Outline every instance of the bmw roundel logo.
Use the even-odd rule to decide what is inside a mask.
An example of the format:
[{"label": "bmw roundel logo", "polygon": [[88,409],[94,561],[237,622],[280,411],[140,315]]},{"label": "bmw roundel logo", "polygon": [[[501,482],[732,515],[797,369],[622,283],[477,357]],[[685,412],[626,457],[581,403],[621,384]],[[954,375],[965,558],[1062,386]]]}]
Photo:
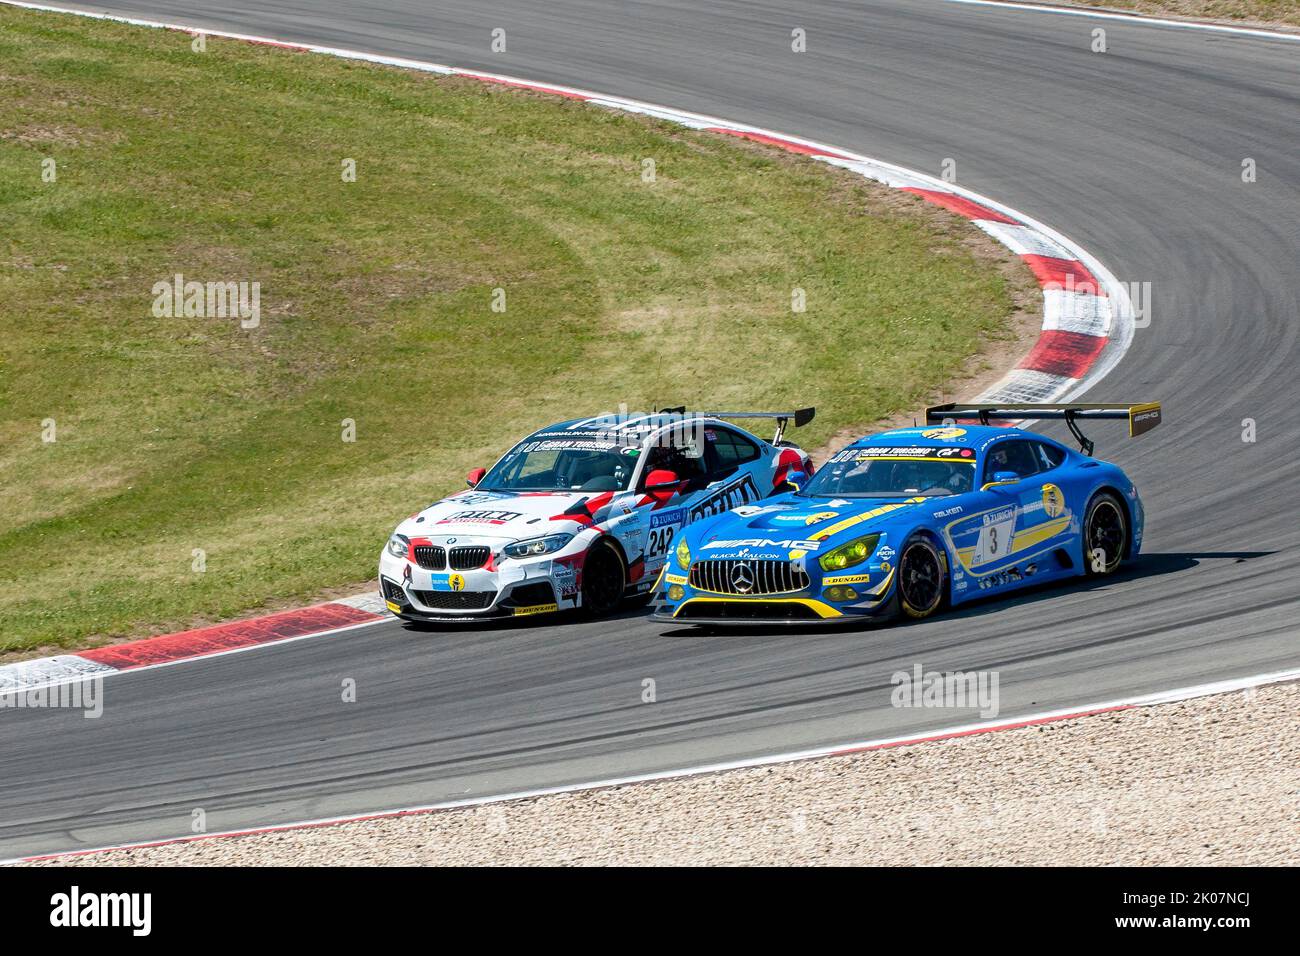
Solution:
[{"label": "bmw roundel logo", "polygon": [[738,593],[748,593],[752,590],[754,583],[753,571],[748,563],[740,563],[733,567],[730,576],[730,580],[733,587]]}]

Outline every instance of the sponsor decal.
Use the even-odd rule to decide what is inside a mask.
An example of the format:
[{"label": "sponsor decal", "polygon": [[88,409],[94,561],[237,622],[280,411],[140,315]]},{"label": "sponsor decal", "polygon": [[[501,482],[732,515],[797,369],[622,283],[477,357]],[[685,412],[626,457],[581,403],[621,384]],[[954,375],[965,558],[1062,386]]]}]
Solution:
[{"label": "sponsor decal", "polygon": [[772,519],[775,523],[813,525],[839,517],[838,512],[823,511],[810,514],[797,512],[790,514],[778,515]]},{"label": "sponsor decal", "polygon": [[867,582],[871,579],[869,574],[856,574],[852,575],[848,575],[824,578],[822,582],[823,586],[844,585],[848,585]]},{"label": "sponsor decal", "polygon": [[830,461],[835,462],[849,460],[859,462],[877,458],[913,458],[970,457],[968,449],[953,448],[952,449],[910,445],[911,446],[871,446],[847,450]]},{"label": "sponsor decal", "polygon": [[518,607],[513,610],[514,616],[521,616],[539,614],[557,611],[559,606],[555,603],[546,604],[523,607]]},{"label": "sponsor decal", "polygon": [[561,438],[527,442],[517,450],[521,452],[564,450],[597,451],[611,451],[619,447],[620,443],[613,441],[605,440],[565,437]]},{"label": "sponsor decal", "polygon": [[966,429],[953,427],[943,427],[922,430],[921,434],[923,438],[942,440],[956,440],[967,434]]},{"label": "sponsor decal", "polygon": [[939,519],[963,513],[963,507],[959,505],[956,505],[949,508],[932,513],[934,518]]},{"label": "sponsor decal", "polygon": [[752,475],[746,473],[723,487],[709,493],[700,501],[690,506],[689,512],[691,521],[726,512],[761,497],[754,482]]},{"label": "sponsor decal", "polygon": [[480,510],[458,512],[438,521],[437,524],[460,523],[480,523],[496,525],[502,525],[522,516],[521,513],[506,511],[496,511]]},{"label": "sponsor decal", "polygon": [[990,589],[1021,581],[1023,576],[1018,567],[1012,567],[983,578],[979,581],[979,588],[984,589]]},{"label": "sponsor decal", "polygon": [[431,590],[438,591],[450,591],[459,592],[465,588],[465,577],[458,573],[432,573],[430,577]]},{"label": "sponsor decal", "polygon": [[1061,489],[1054,484],[1048,483],[1042,487],[1042,506],[1047,515],[1052,518],[1060,516],[1065,511],[1065,497]]},{"label": "sponsor decal", "polygon": [[704,544],[701,550],[722,549],[729,549],[734,548],[746,550],[759,548],[766,549],[790,549],[804,551],[815,551],[819,549],[821,542],[795,539],[787,539],[775,540],[764,538],[753,538],[718,541],[714,541]]},{"label": "sponsor decal", "polygon": [[684,584],[688,583],[688,578],[687,576],[670,573],[665,573],[665,580],[671,584]]},{"label": "sponsor decal", "polygon": [[895,549],[888,545],[884,545],[877,550],[876,556],[882,559],[891,559],[895,554]]},{"label": "sponsor decal", "polygon": [[463,493],[452,496],[448,501],[453,501],[458,504],[478,504],[513,497],[509,493],[468,491]]},{"label": "sponsor decal", "polygon": [[982,520],[984,525],[997,524],[1014,518],[1015,514],[1015,507],[1010,507],[983,515]]},{"label": "sponsor decal", "polygon": [[658,512],[652,512],[650,516],[649,527],[652,529],[673,525],[678,525],[683,523],[685,513],[684,509],[678,508],[673,510]]}]

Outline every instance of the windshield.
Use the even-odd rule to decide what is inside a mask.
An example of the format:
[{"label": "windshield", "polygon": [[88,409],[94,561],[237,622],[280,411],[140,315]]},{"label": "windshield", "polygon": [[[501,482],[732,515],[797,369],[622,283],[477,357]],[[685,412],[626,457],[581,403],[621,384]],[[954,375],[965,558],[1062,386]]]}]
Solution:
[{"label": "windshield", "polygon": [[[887,453],[896,449],[859,448],[845,450],[834,457],[818,471],[799,495],[834,498],[947,496],[971,491],[974,483],[974,458],[969,449],[916,449],[925,455],[886,457],[877,453]],[[941,453],[951,455],[968,454],[969,458],[939,457]]]},{"label": "windshield", "polygon": [[576,438],[565,438],[551,441],[528,440],[516,447],[485,475],[475,488],[486,491],[618,491],[627,489],[639,458],[639,448],[623,445],[615,441]]}]

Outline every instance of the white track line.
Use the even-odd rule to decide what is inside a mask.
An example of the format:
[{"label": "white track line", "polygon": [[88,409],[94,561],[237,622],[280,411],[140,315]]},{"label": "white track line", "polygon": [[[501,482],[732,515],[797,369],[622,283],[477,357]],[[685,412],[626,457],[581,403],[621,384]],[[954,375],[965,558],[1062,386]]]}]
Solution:
[{"label": "white track line", "polygon": [[934,730],[921,735],[884,738],[637,775],[429,804],[406,808],[306,820],[292,823],[155,840],[52,852],[0,860],[0,865],[129,849],[180,844],[417,815],[504,802],[691,777],[708,774],[852,754],[867,751],[934,742],[1131,709],[1256,688],[1261,686],[1300,680],[1300,668],[1180,688],[1160,693],[1037,713],[1006,720],[988,721]]},{"label": "white track line", "polygon": [[1103,10],[1009,2],[1002,0],[943,0],[947,2],[973,6],[995,7],[1003,9],[1117,21],[1142,26],[1177,28],[1294,41],[1300,41],[1300,35],[1254,27],[1237,27],[1229,25],[1186,20],[1169,19],[1138,13],[1128,13]]}]

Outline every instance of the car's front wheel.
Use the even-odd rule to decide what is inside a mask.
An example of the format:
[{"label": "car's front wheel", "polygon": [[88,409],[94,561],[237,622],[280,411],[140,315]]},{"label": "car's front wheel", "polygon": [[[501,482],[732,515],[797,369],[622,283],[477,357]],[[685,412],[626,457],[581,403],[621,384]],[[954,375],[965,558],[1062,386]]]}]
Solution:
[{"label": "car's front wheel", "polygon": [[625,593],[627,572],[622,556],[616,548],[607,541],[599,541],[591,547],[583,563],[582,574],[582,607],[585,612],[593,616],[602,616],[613,612],[620,604]]},{"label": "car's front wheel", "polygon": [[897,572],[898,577],[897,588],[900,610],[904,616],[914,619],[922,619],[934,614],[943,603],[946,577],[944,560],[936,545],[927,537],[919,535],[910,539],[904,547],[898,561]]}]

